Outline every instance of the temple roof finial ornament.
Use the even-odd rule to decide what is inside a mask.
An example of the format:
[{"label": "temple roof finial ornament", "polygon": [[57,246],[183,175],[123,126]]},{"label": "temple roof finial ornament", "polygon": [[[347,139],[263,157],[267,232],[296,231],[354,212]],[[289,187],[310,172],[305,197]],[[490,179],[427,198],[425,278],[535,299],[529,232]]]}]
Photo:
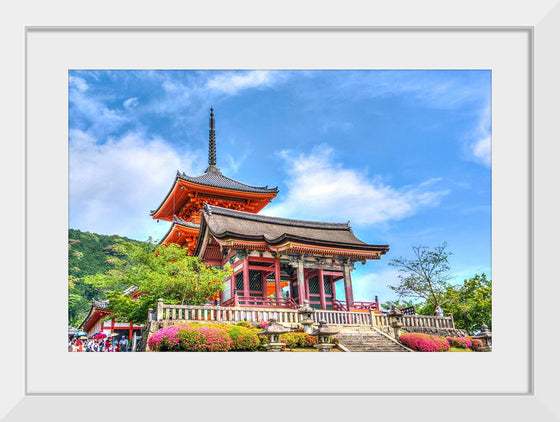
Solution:
[{"label": "temple roof finial ornament", "polygon": [[216,141],[215,128],[214,111],[212,107],[210,109],[210,119],[209,142],[209,151],[208,160],[209,166],[205,173],[217,171],[216,164]]}]

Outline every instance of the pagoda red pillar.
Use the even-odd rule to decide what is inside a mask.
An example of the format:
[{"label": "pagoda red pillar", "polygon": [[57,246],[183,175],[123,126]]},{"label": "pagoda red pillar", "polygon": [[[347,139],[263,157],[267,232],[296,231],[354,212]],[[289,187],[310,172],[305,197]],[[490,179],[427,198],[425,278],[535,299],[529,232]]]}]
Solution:
[{"label": "pagoda red pillar", "polygon": [[276,302],[278,305],[281,298],[281,284],[280,265],[280,261],[278,257],[276,257],[274,262],[275,274],[275,284]]},{"label": "pagoda red pillar", "polygon": [[244,289],[243,296],[249,297],[250,296],[249,289],[250,291],[249,282],[249,264],[248,255],[244,255],[243,262],[243,283]]},{"label": "pagoda red pillar", "polygon": [[326,301],[325,294],[324,281],[323,270],[319,268],[318,272],[318,276],[320,299],[320,303],[321,309],[326,309]]},{"label": "pagoda red pillar", "polygon": [[349,311],[352,310],[353,306],[353,297],[352,284],[349,264],[344,264],[344,282],[347,308]]}]

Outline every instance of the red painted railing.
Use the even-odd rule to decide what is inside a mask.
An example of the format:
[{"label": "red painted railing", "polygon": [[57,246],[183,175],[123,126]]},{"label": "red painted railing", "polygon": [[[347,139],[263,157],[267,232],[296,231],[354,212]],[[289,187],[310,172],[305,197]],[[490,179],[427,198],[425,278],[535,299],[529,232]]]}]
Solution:
[{"label": "red painted railing", "polygon": [[291,298],[274,298],[268,297],[266,298],[262,297],[240,296],[235,296],[221,304],[225,307],[235,307],[239,306],[248,307],[257,307],[278,308],[282,308],[297,309],[298,307],[297,303]]},{"label": "red painted railing", "polygon": [[[375,311],[379,311],[379,303],[377,302],[358,301],[354,301],[351,311],[368,311],[372,310]],[[341,311],[348,311],[347,301],[333,300],[333,309]]]}]

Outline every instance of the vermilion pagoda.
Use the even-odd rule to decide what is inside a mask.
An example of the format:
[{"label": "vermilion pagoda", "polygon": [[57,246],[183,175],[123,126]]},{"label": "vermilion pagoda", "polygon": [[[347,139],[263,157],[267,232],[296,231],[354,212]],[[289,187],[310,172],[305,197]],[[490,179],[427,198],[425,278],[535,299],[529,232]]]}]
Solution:
[{"label": "vermilion pagoda", "polygon": [[192,254],[196,245],[200,219],[200,212],[205,204],[209,204],[252,213],[257,213],[265,207],[278,193],[278,189],[274,188],[250,186],[224,176],[216,166],[216,148],[215,125],[213,110],[211,108],[209,139],[209,166],[203,174],[196,177],[192,177],[178,171],[174,182],[169,192],[157,210],[151,212],[152,218],[160,220],[173,221],[170,229],[164,237],[161,243],[176,243],[186,248],[188,253]]},{"label": "vermilion pagoda", "polygon": [[[211,108],[209,140],[209,166],[203,175],[194,178],[178,172],[173,185],[166,197],[157,210],[151,212],[152,218],[173,222],[161,243],[175,243],[184,247],[187,253],[199,257],[209,265],[219,266],[230,265],[234,270],[233,275],[225,280],[226,287],[218,300],[222,306],[283,307],[295,308],[306,300],[315,308],[342,310],[379,310],[379,301],[357,302],[353,300],[351,273],[355,263],[379,258],[389,250],[388,245],[369,245],[355,237],[348,223],[332,223],[296,220],[256,215],[279,193],[277,188],[250,186],[224,176],[216,166],[216,143],[214,114]],[[345,301],[337,297],[335,282],[343,279]]]}]

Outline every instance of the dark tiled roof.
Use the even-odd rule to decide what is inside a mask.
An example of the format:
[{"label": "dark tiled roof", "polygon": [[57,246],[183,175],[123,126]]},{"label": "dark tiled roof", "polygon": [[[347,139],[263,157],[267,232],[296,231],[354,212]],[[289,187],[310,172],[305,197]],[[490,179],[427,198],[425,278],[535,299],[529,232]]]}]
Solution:
[{"label": "dark tiled roof", "polygon": [[229,178],[223,175],[220,170],[213,166],[210,166],[202,175],[194,177],[189,176],[184,173],[177,172],[177,177],[183,180],[201,185],[222,188],[240,191],[259,193],[278,193],[278,187],[270,188],[267,186],[262,187],[250,186]]},{"label": "dark tiled roof", "polygon": [[176,224],[186,227],[190,228],[199,229],[200,227],[200,225],[196,223],[186,221],[176,216],[174,216],[173,223]]},{"label": "dark tiled roof", "polygon": [[211,214],[226,216],[246,220],[268,223],[277,224],[285,226],[308,228],[328,229],[335,230],[350,230],[349,222],[343,223],[321,222],[305,220],[300,220],[275,217],[244,212],[211,205],[205,203],[204,210],[207,214],[213,215]]},{"label": "dark tiled roof", "polygon": [[271,245],[276,245],[286,241],[296,241],[320,245],[353,248],[361,250],[379,250],[385,253],[388,249],[388,245],[370,245],[356,238],[349,223],[335,223],[297,220],[259,215],[213,206],[206,204],[203,213],[203,226],[207,224],[211,232],[216,238],[231,238],[258,241],[264,241]]}]

